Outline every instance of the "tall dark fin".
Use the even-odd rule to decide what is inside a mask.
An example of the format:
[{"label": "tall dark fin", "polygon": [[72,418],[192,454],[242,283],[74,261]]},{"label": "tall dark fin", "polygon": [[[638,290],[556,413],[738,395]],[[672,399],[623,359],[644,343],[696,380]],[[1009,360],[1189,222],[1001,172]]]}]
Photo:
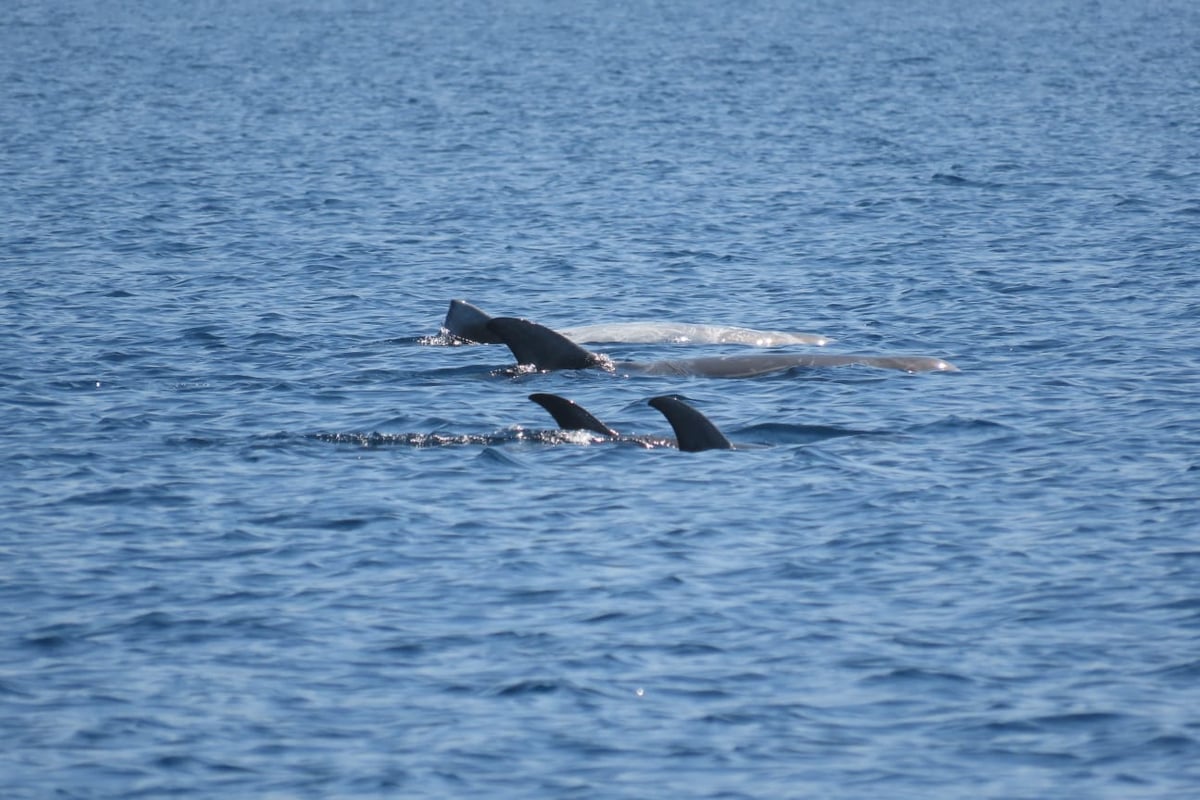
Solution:
[{"label": "tall dark fin", "polygon": [[649,404],[663,414],[674,429],[678,442],[680,451],[695,452],[712,449],[733,449],[733,445],[708,418],[692,407],[674,397],[668,396],[660,396],[650,399]]},{"label": "tall dark fin", "polygon": [[568,369],[583,369],[602,365],[603,361],[599,356],[586,350],[555,331],[528,320],[505,317],[496,317],[487,324],[488,330],[507,345],[520,364],[530,364],[541,370]]},{"label": "tall dark fin", "polygon": [[550,413],[559,427],[565,430],[588,430],[605,436],[618,437],[618,433],[597,419],[589,412],[572,401],[557,395],[540,393],[530,394],[529,399],[540,405]]},{"label": "tall dark fin", "polygon": [[450,301],[450,306],[442,326],[444,330],[457,337],[471,342],[482,343],[501,343],[501,339],[489,330],[487,326],[492,317],[477,307],[465,301],[455,299]]}]

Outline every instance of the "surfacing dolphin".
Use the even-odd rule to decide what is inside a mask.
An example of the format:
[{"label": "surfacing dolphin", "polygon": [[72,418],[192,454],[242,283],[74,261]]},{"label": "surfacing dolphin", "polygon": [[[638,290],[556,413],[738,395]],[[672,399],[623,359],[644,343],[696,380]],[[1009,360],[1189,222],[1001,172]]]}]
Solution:
[{"label": "surfacing dolphin", "polygon": [[562,429],[590,431],[620,441],[632,441],[649,447],[660,446],[674,446],[684,452],[696,452],[713,449],[734,449],[733,445],[713,423],[699,411],[674,396],[660,396],[650,399],[649,404],[665,416],[675,433],[675,440],[652,437],[622,435],[597,419],[589,412],[572,401],[557,395],[537,393],[528,397],[548,411]]},{"label": "surfacing dolphin", "polygon": [[734,447],[712,422],[700,412],[677,398],[669,396],[654,397],[648,403],[665,416],[675,433],[675,438],[646,435],[623,435],[600,421],[584,408],[558,395],[539,393],[528,397],[549,412],[559,426],[559,430],[529,431],[517,428],[503,433],[485,434],[387,434],[383,433],[349,434],[318,433],[311,436],[316,439],[337,444],[354,444],[365,447],[394,446],[427,447],[461,445],[476,445],[491,446],[516,441],[534,442],[544,444],[589,444],[601,442],[631,443],[646,448],[672,447],[688,453],[714,449],[730,449]]},{"label": "surfacing dolphin", "polygon": [[[731,326],[668,322],[626,322],[581,326],[563,329],[560,333],[575,342],[600,343],[666,343],[737,344],[762,347],[789,345],[825,345],[834,340],[818,334],[770,331]],[[443,332],[457,340],[483,344],[504,342],[486,327],[493,317],[465,300],[451,300],[442,328]]]},{"label": "surfacing dolphin", "polygon": [[588,351],[556,331],[528,320],[498,316],[487,323],[487,330],[508,346],[520,365],[530,365],[541,371],[567,369],[571,370],[597,368],[612,372],[657,376],[690,376],[730,378],[751,377],[794,368],[860,365],[905,371],[911,373],[937,371],[959,371],[955,366],[940,358],[923,356],[892,356],[849,354],[817,354],[775,353],[717,356],[649,362],[616,362],[606,356]]}]

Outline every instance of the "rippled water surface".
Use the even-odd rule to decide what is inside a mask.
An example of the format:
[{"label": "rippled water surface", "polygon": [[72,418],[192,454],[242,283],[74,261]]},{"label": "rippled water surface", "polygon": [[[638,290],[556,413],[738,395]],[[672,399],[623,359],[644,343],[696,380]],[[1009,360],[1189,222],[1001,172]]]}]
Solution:
[{"label": "rippled water surface", "polygon": [[[0,792],[5,798],[178,796],[315,797],[1182,797],[1200,791],[1200,278],[1200,13],[1193,2],[779,3],[42,2],[15,0],[0,20],[0,425]],[[651,319],[821,333],[837,339],[819,352],[934,355],[962,370],[918,375],[849,365],[737,379],[513,371],[504,346],[430,346],[452,297],[557,327]],[[669,434],[648,398],[678,393],[745,448],[697,453],[535,435],[554,426],[529,393],[570,396],[622,433]],[[640,361],[747,351],[743,347],[662,342],[603,346],[614,358]]]}]

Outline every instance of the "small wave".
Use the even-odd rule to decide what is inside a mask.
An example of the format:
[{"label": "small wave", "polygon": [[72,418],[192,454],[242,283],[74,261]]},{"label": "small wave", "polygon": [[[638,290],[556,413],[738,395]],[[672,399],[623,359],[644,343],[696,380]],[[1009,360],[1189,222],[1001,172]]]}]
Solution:
[{"label": "small wave", "polygon": [[724,649],[715,645],[705,642],[682,642],[669,646],[665,649],[667,653],[676,656],[694,656],[717,655],[724,653]]},{"label": "small wave", "polygon": [[763,423],[740,429],[736,433],[736,438],[764,444],[807,444],[832,438],[856,436],[887,435],[891,432],[839,427],[835,426],[777,423]]},{"label": "small wave", "polygon": [[249,344],[255,345],[278,344],[291,345],[299,340],[297,337],[280,333],[273,331],[260,331],[247,336],[244,340]]},{"label": "small wave", "polygon": [[1002,423],[980,418],[965,417],[951,415],[934,421],[917,425],[908,429],[908,433],[924,432],[957,434],[961,435],[976,434],[1016,434],[1015,430],[1009,426]]},{"label": "small wave", "polygon": [[430,448],[437,447],[470,446],[493,447],[522,442],[546,445],[588,445],[616,440],[577,430],[531,430],[515,427],[507,430],[490,433],[449,434],[445,433],[321,432],[307,435],[309,439],[342,445],[353,445],[366,448],[395,447]]},{"label": "small wave", "polygon": [[149,485],[134,487],[115,487],[81,492],[66,498],[64,502],[71,505],[98,506],[144,505],[151,504],[162,506],[181,506],[190,503],[190,498],[183,494],[175,493],[173,485]]},{"label": "small wave", "polygon": [[1171,678],[1183,678],[1189,680],[1200,680],[1200,658],[1168,665],[1150,673],[1156,676]]},{"label": "small wave", "polygon": [[488,446],[484,448],[477,457],[478,461],[495,464],[499,464],[507,466],[520,466],[520,462],[511,456],[501,452],[498,448]]},{"label": "small wave", "polygon": [[87,638],[86,632],[82,626],[74,625],[57,625],[42,629],[25,637],[24,643],[33,649],[47,651],[56,651],[80,643]]},{"label": "small wave", "polygon": [[435,447],[497,444],[503,441],[498,435],[476,434],[401,433],[393,434],[377,432],[368,433],[321,433],[311,434],[310,438],[334,444],[347,444],[368,448],[402,446],[411,447]]},{"label": "small wave", "polygon": [[492,693],[497,697],[515,697],[547,694],[557,692],[565,687],[563,682],[550,679],[526,679],[496,688]]},{"label": "small wave", "polygon": [[51,408],[65,405],[64,401],[49,397],[27,393],[22,393],[14,397],[7,399],[7,403],[12,406],[36,408]]},{"label": "small wave", "polygon": [[222,446],[227,443],[224,439],[191,433],[175,434],[165,436],[163,440],[167,446],[185,449],[209,449]]},{"label": "small wave", "polygon": [[218,333],[214,331],[218,330],[216,325],[199,325],[184,329],[181,333],[181,337],[186,341],[198,343],[210,349],[227,347],[224,338]]},{"label": "small wave", "polygon": [[28,698],[34,695],[16,686],[12,683],[4,680],[0,680],[0,697],[7,697]]},{"label": "small wave", "polygon": [[1129,715],[1109,712],[1077,712],[1036,717],[1030,720],[1032,724],[1042,729],[1059,730],[1070,730],[1080,728],[1089,728],[1099,725],[1105,725],[1122,723],[1130,719]]},{"label": "small wave", "polygon": [[1003,188],[1004,184],[995,182],[974,180],[967,178],[955,173],[938,172],[931,175],[931,180],[935,183],[947,186],[970,188],[975,188],[994,189]]},{"label": "small wave", "polygon": [[867,683],[893,683],[949,686],[954,685],[968,685],[974,682],[965,676],[950,672],[929,670],[918,668],[906,667],[892,670],[882,674],[872,675],[863,680]]},{"label": "small wave", "polygon": [[1165,755],[1177,756],[1188,755],[1194,759],[1200,752],[1200,743],[1194,738],[1178,733],[1157,736],[1144,744],[1146,748],[1158,751]]}]

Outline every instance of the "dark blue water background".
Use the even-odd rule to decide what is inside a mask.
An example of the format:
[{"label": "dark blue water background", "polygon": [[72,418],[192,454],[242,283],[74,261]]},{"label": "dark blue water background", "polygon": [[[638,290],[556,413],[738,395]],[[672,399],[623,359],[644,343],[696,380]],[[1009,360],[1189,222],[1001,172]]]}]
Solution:
[{"label": "dark blue water background", "polygon": [[[1200,791],[1200,11],[1195,2],[578,2],[15,2],[0,17],[0,792],[5,798],[198,797],[1181,797]],[[948,357],[962,373],[913,375],[850,366],[741,380],[617,377],[596,372],[506,376],[503,347],[426,347],[452,297],[559,326],[650,318],[820,332],[839,339],[829,349]],[[622,431],[666,433],[646,398],[680,392],[750,450],[693,454],[604,444],[362,448],[312,439],[313,433],[497,433],[550,426],[527,393],[565,393]],[[625,359],[728,351],[665,343],[608,348]]]}]

